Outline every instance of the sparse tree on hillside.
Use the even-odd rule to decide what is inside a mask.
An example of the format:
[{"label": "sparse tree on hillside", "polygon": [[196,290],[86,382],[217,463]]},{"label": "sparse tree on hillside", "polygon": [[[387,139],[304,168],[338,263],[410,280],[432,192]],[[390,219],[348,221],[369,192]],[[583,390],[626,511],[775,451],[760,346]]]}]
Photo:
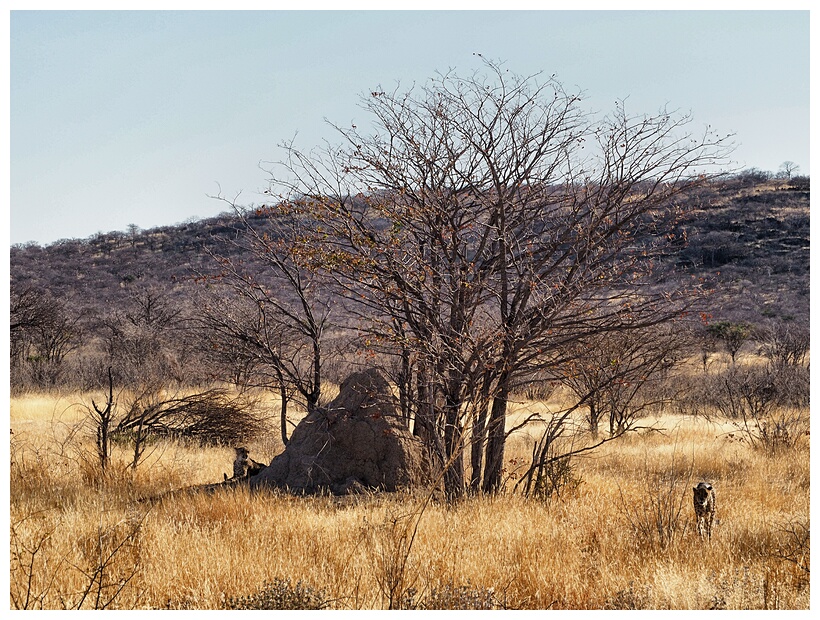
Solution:
[{"label": "sparse tree on hillside", "polygon": [[728,321],[722,321],[708,326],[708,331],[717,339],[722,342],[731,359],[732,363],[736,363],[736,356],[744,344],[748,341],[752,334],[751,326],[743,322],[735,323]]},{"label": "sparse tree on hillside", "polygon": [[675,315],[674,298],[636,286],[649,270],[657,247],[670,243],[668,223],[676,216],[679,196],[709,180],[709,166],[725,163],[726,141],[707,132],[698,138],[684,130],[690,119],[663,111],[654,116],[630,115],[621,103],[609,117],[595,121],[580,109],[580,95],[566,92],[557,80],[515,75],[496,63],[486,62],[489,77],[445,74],[410,92],[377,90],[362,98],[362,107],[374,117],[375,132],[367,136],[355,127],[336,126],[344,144],[307,154],[287,144],[286,175],[273,175],[271,193],[318,224],[312,245],[321,250],[323,266],[334,274],[367,321],[374,342],[402,351],[408,346],[416,360],[416,425],[424,427],[432,450],[440,454],[448,496],[457,497],[464,492],[465,411],[476,410],[474,399],[485,390],[490,395],[483,488],[488,493],[499,489],[506,435],[505,424],[510,391],[517,375],[557,362],[558,352],[584,336],[652,325]]},{"label": "sparse tree on hillside", "polygon": [[781,164],[778,176],[784,177],[788,180],[791,179],[792,175],[796,174],[800,167],[792,161],[786,161]]},{"label": "sparse tree on hillside", "polygon": [[132,223],[127,226],[127,235],[130,240],[131,246],[132,248],[136,246],[136,242],[138,237],[140,233],[140,228],[135,224]]}]

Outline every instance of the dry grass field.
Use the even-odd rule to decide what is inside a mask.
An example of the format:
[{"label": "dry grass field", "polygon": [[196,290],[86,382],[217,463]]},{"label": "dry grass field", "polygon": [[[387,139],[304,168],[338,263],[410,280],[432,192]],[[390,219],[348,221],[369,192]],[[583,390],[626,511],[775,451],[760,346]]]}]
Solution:
[{"label": "dry grass field", "polygon": [[[134,473],[127,468],[128,454],[117,448],[112,472],[105,481],[97,476],[91,437],[74,429],[83,412],[72,403],[88,402],[88,396],[24,396],[11,400],[10,542],[11,608],[211,609],[252,606],[262,599],[288,605],[349,609],[412,608],[623,609],[809,609],[809,442],[807,438],[794,449],[770,456],[739,442],[729,426],[686,417],[662,416],[655,423],[665,431],[637,433],[607,445],[589,457],[575,459],[571,481],[549,502],[523,498],[511,489],[531,451],[526,432],[513,436],[507,455],[508,492],[497,497],[474,497],[451,506],[416,495],[367,495],[344,499],[321,497],[302,498],[237,489],[210,494],[174,494],[154,503],[135,500],[194,484],[220,481],[230,471],[233,450],[159,443]],[[719,511],[711,540],[701,541],[695,529],[691,487],[702,479],[714,483]],[[280,449],[274,438],[250,445],[253,458],[268,461]]]}]

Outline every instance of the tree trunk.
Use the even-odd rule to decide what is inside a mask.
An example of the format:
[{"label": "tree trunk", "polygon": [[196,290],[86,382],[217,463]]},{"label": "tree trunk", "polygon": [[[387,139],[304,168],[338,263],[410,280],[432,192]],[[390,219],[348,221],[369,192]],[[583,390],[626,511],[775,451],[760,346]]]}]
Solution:
[{"label": "tree trunk", "polygon": [[489,393],[491,380],[490,371],[486,371],[482,382],[479,400],[476,409],[472,427],[471,444],[471,470],[470,490],[474,495],[480,491],[482,471],[487,434],[487,417],[489,402]]},{"label": "tree trunk", "polygon": [[589,429],[593,439],[597,439],[599,435],[599,420],[600,412],[596,405],[592,400],[589,404],[589,415],[588,419],[589,423]]},{"label": "tree trunk", "polygon": [[[279,386],[280,398],[280,432],[283,445],[287,446],[289,441],[287,433],[287,410],[289,399],[287,385],[281,367],[277,366],[275,369],[277,376]],[[308,401],[308,407],[310,411],[310,402]]]},{"label": "tree trunk", "polygon": [[287,388],[284,382],[280,381],[280,397],[281,401],[280,410],[280,417],[281,437],[283,445],[287,446],[289,441],[287,433],[287,411],[289,396],[288,398]]},{"label": "tree trunk", "polygon": [[433,431],[432,419],[430,413],[428,383],[428,376],[426,364],[422,362],[419,365],[417,375],[417,387],[416,391],[417,397],[415,416],[413,431],[414,436],[419,437],[425,444],[429,444],[430,435]]},{"label": "tree trunk", "polygon": [[461,498],[465,491],[464,450],[463,431],[461,417],[461,408],[462,402],[460,396],[462,379],[459,373],[454,373],[449,378],[445,409],[444,441],[445,451],[445,493],[448,500],[453,500]]},{"label": "tree trunk", "polygon": [[97,429],[97,446],[101,469],[102,473],[105,474],[110,462],[110,437],[111,423],[113,414],[112,410],[113,406],[113,376],[111,366],[108,369],[108,377],[109,389],[105,409],[99,409],[92,399],[92,405],[98,416],[96,421]]},{"label": "tree trunk", "polygon": [[500,490],[505,448],[506,434],[505,422],[509,393],[509,387],[510,375],[506,372],[500,377],[496,395],[493,400],[488,427],[488,434],[483,489],[484,493],[495,493]]},{"label": "tree trunk", "polygon": [[410,349],[406,346],[402,346],[401,359],[401,365],[397,382],[399,393],[399,397],[400,411],[403,419],[408,429],[410,428],[411,418],[411,408],[410,397],[412,386],[412,371],[410,355]]}]

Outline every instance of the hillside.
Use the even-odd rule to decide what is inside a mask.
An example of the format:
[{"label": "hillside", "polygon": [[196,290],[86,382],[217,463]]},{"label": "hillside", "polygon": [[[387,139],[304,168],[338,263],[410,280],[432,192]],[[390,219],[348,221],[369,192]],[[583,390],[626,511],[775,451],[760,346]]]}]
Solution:
[{"label": "hillside", "polygon": [[714,318],[757,323],[767,318],[793,319],[808,325],[809,318],[810,218],[810,193],[808,181],[793,184],[749,181],[742,177],[714,187],[699,197],[701,204],[693,212],[686,225],[689,244],[676,258],[672,277],[688,274],[707,279],[714,289],[710,305]]},{"label": "hillside", "polygon": [[[769,180],[767,176],[747,173],[713,185],[688,199],[694,208],[676,233],[685,234],[689,244],[677,254],[668,256],[656,271],[659,282],[690,281],[692,277],[703,279],[714,291],[709,305],[714,318],[755,323],[770,317],[809,322],[809,216],[810,194],[808,179],[804,177],[789,182]],[[214,270],[214,262],[207,252],[234,254],[237,250],[220,240],[241,234],[242,224],[234,213],[223,213],[216,217],[182,224],[125,232],[99,233],[86,239],[67,239],[42,247],[34,243],[11,247],[11,278],[13,285],[47,292],[80,308],[92,309],[119,304],[134,287],[152,287],[182,302],[188,297],[198,275]],[[251,214],[248,219],[254,227],[264,228],[265,218]]]}]

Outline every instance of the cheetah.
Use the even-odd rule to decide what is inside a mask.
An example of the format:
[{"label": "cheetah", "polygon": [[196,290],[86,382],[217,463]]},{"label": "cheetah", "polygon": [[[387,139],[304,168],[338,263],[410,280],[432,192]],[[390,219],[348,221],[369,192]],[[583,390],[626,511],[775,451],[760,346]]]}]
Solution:
[{"label": "cheetah", "polygon": [[267,466],[250,458],[248,449],[245,447],[235,447],[236,457],[233,466],[233,478],[241,478],[255,475],[262,471]]},{"label": "cheetah", "polygon": [[711,532],[716,510],[716,495],[712,485],[706,482],[700,482],[697,486],[693,487],[693,501],[696,518],[697,530],[702,539],[705,533],[711,540]]}]

